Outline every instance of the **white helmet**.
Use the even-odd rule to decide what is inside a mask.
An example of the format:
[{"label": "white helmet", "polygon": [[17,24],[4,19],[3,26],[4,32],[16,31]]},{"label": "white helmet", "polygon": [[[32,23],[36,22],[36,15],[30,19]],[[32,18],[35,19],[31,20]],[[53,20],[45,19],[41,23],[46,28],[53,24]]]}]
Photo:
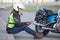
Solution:
[{"label": "white helmet", "polygon": [[15,3],[13,6],[13,10],[14,8],[17,12],[18,10],[17,6],[18,7],[22,9],[24,9],[25,8],[23,4],[21,3]]}]

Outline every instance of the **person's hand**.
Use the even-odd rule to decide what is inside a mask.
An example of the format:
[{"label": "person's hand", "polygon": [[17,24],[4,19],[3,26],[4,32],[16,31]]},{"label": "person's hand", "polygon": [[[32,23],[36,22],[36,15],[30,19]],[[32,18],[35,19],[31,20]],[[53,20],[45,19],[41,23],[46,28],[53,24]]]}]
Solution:
[{"label": "person's hand", "polygon": [[31,23],[32,22],[26,22],[26,23],[28,27]]}]

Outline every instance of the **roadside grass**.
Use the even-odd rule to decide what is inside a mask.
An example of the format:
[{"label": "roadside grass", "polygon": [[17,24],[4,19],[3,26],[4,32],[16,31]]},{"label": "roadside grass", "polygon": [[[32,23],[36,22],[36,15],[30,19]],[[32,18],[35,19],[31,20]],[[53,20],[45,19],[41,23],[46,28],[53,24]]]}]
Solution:
[{"label": "roadside grass", "polygon": [[[56,12],[60,9],[60,5],[26,5],[25,10],[24,8],[24,12],[37,12],[38,9],[43,8],[48,8],[53,10],[53,12],[58,13]],[[4,8],[0,8],[0,11],[4,11],[5,10],[6,11],[14,9],[11,7],[13,6],[11,6]]]},{"label": "roadside grass", "polygon": [[55,10],[52,11],[55,13],[57,13],[59,11],[55,9]]}]

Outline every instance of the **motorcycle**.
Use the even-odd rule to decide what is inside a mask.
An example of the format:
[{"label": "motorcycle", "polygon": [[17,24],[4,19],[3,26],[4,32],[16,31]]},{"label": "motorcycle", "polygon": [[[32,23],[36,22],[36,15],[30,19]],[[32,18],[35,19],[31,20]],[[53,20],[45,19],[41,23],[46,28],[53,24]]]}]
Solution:
[{"label": "motorcycle", "polygon": [[42,25],[35,25],[35,28],[37,32],[42,32],[45,37],[49,32],[50,31],[56,33],[60,33],[60,25],[59,27],[60,23],[60,18],[58,18],[58,14],[53,12],[53,11],[49,9],[43,8],[44,9],[39,9],[36,14],[35,21],[40,24]]}]

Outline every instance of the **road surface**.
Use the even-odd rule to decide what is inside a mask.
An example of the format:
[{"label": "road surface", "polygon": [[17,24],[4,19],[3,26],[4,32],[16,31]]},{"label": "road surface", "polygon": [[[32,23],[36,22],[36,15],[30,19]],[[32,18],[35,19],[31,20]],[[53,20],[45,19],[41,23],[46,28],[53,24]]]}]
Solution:
[{"label": "road surface", "polygon": [[[4,33],[6,32],[5,29],[7,21],[10,11],[0,11],[0,34],[1,32]],[[16,34],[14,34],[14,38],[17,40],[26,40],[24,39],[35,40],[33,39],[34,37],[33,36],[29,34],[24,31],[21,32]],[[23,12],[23,15],[21,15],[21,21],[25,22],[26,21],[33,21],[35,17],[35,13]],[[60,40],[60,34],[54,33],[49,32],[49,34],[41,39],[39,40]],[[29,27],[34,30],[35,30],[35,26],[31,24]]]}]

